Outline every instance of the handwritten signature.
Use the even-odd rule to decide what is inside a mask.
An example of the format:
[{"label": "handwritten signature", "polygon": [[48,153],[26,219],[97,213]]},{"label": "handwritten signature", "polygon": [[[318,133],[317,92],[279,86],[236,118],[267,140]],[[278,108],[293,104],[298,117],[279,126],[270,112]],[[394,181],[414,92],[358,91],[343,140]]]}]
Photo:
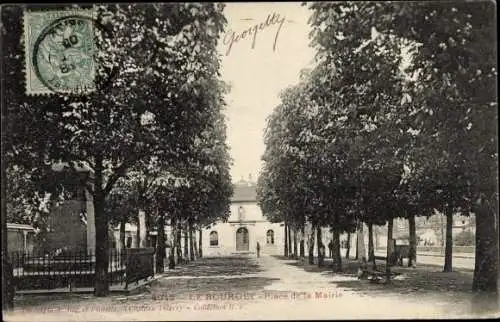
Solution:
[{"label": "handwritten signature", "polygon": [[227,47],[226,56],[229,54],[233,46],[237,42],[253,35],[253,39],[251,48],[254,49],[258,32],[262,31],[268,27],[278,24],[279,25],[276,33],[274,42],[273,47],[273,51],[276,51],[277,40],[281,29],[285,21],[285,16],[281,17],[280,14],[274,12],[268,15],[266,20],[260,23],[261,24],[256,24],[246,29],[240,33],[237,33],[231,30],[225,35],[223,42]]}]

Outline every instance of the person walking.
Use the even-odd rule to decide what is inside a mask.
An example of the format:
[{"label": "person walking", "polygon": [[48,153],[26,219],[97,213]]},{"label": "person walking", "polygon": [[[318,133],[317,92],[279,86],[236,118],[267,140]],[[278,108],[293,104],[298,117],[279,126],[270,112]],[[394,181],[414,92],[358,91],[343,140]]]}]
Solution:
[{"label": "person walking", "polygon": [[323,267],[324,265],[325,251],[325,247],[323,243],[321,243],[318,248],[319,252],[318,257],[318,265],[319,267]]},{"label": "person walking", "polygon": [[260,244],[261,243],[257,242],[256,248],[257,254],[258,259],[260,256]]},{"label": "person walking", "polygon": [[333,258],[333,242],[331,239],[329,243],[328,242],[329,256],[331,258]]}]

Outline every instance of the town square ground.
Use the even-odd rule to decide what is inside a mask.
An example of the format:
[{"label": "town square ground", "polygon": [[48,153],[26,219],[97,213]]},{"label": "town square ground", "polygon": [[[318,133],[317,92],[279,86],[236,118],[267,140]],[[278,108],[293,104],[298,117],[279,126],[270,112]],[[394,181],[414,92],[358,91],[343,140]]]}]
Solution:
[{"label": "town square ground", "polygon": [[254,255],[204,258],[185,264],[156,277],[152,282],[128,294],[113,294],[105,298],[97,298],[89,294],[23,295],[16,297],[16,308],[5,315],[7,321],[146,320],[204,320],[265,319],[317,319],[430,318],[451,317],[462,318],[475,315],[488,316],[496,313],[486,311],[484,299],[476,300],[470,291],[471,269],[458,269],[451,273],[442,273],[440,266],[423,264],[415,268],[396,268],[401,274],[388,285],[359,281],[355,275],[356,261],[344,260],[344,273],[332,274],[329,260],[320,268],[304,261],[287,259],[281,256],[264,254],[259,259]]}]

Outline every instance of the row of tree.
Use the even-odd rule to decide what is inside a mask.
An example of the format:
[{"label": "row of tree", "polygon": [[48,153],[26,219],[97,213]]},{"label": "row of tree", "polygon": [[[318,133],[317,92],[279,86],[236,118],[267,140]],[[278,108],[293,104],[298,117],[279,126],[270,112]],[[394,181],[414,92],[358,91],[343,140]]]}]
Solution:
[{"label": "row of tree", "polygon": [[[172,4],[122,5],[88,5],[79,7],[95,10],[95,32],[96,90],[89,93],[53,93],[49,95],[28,96],[25,92],[25,66],[23,34],[23,10],[65,10],[69,6],[7,6],[2,9],[3,77],[9,86],[3,86],[5,130],[2,135],[3,159],[9,184],[6,190],[11,205],[2,210],[2,218],[43,226],[43,219],[50,211],[50,204],[62,196],[61,184],[51,176],[53,163],[64,162],[72,172],[82,166],[91,168],[92,176],[86,187],[92,196],[95,213],[96,257],[95,296],[108,295],[109,225],[121,224],[123,244],[125,222],[140,222],[139,218],[146,217],[149,228],[158,230],[158,263],[163,260],[165,253],[164,224],[170,222],[178,241],[181,229],[189,234],[227,216],[232,192],[223,110],[225,106],[224,96],[228,88],[219,78],[220,60],[216,47],[226,22],[221,4],[197,3],[176,3]],[[49,207],[40,207],[47,200],[49,192]]]},{"label": "row of tree", "polygon": [[315,68],[304,72],[299,83],[282,91],[280,103],[269,118],[265,138],[264,169],[259,179],[258,192],[260,207],[272,221],[283,221],[294,230],[302,230],[307,221],[315,227],[330,226],[333,232],[334,271],[341,271],[339,233],[362,229],[364,222],[369,227],[368,257],[374,262],[373,225],[388,224],[388,261],[391,252],[393,218],[408,218],[410,230],[410,249],[412,260],[416,258],[415,216],[431,216],[437,208],[447,216],[447,234],[445,271],[451,271],[453,213],[476,214],[476,259],[473,290],[497,293],[499,247],[498,249],[497,128],[495,29],[494,5],[488,2],[460,3],[405,3],[342,2],[309,4],[312,45],[317,49]]}]

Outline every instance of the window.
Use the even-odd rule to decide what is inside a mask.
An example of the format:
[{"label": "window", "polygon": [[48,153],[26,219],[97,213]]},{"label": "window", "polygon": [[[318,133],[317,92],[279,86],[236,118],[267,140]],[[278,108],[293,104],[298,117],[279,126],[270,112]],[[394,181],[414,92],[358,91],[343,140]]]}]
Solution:
[{"label": "window", "polygon": [[218,246],[218,233],[216,231],[212,231],[210,234],[210,246]]},{"label": "window", "polygon": [[238,211],[238,217],[239,221],[240,221],[244,220],[245,210],[243,206],[239,206]]},{"label": "window", "polygon": [[268,230],[266,235],[267,237],[267,244],[274,244],[274,231],[272,230]]},{"label": "window", "polygon": [[126,248],[131,248],[132,244],[132,237],[128,236],[126,242]]}]

